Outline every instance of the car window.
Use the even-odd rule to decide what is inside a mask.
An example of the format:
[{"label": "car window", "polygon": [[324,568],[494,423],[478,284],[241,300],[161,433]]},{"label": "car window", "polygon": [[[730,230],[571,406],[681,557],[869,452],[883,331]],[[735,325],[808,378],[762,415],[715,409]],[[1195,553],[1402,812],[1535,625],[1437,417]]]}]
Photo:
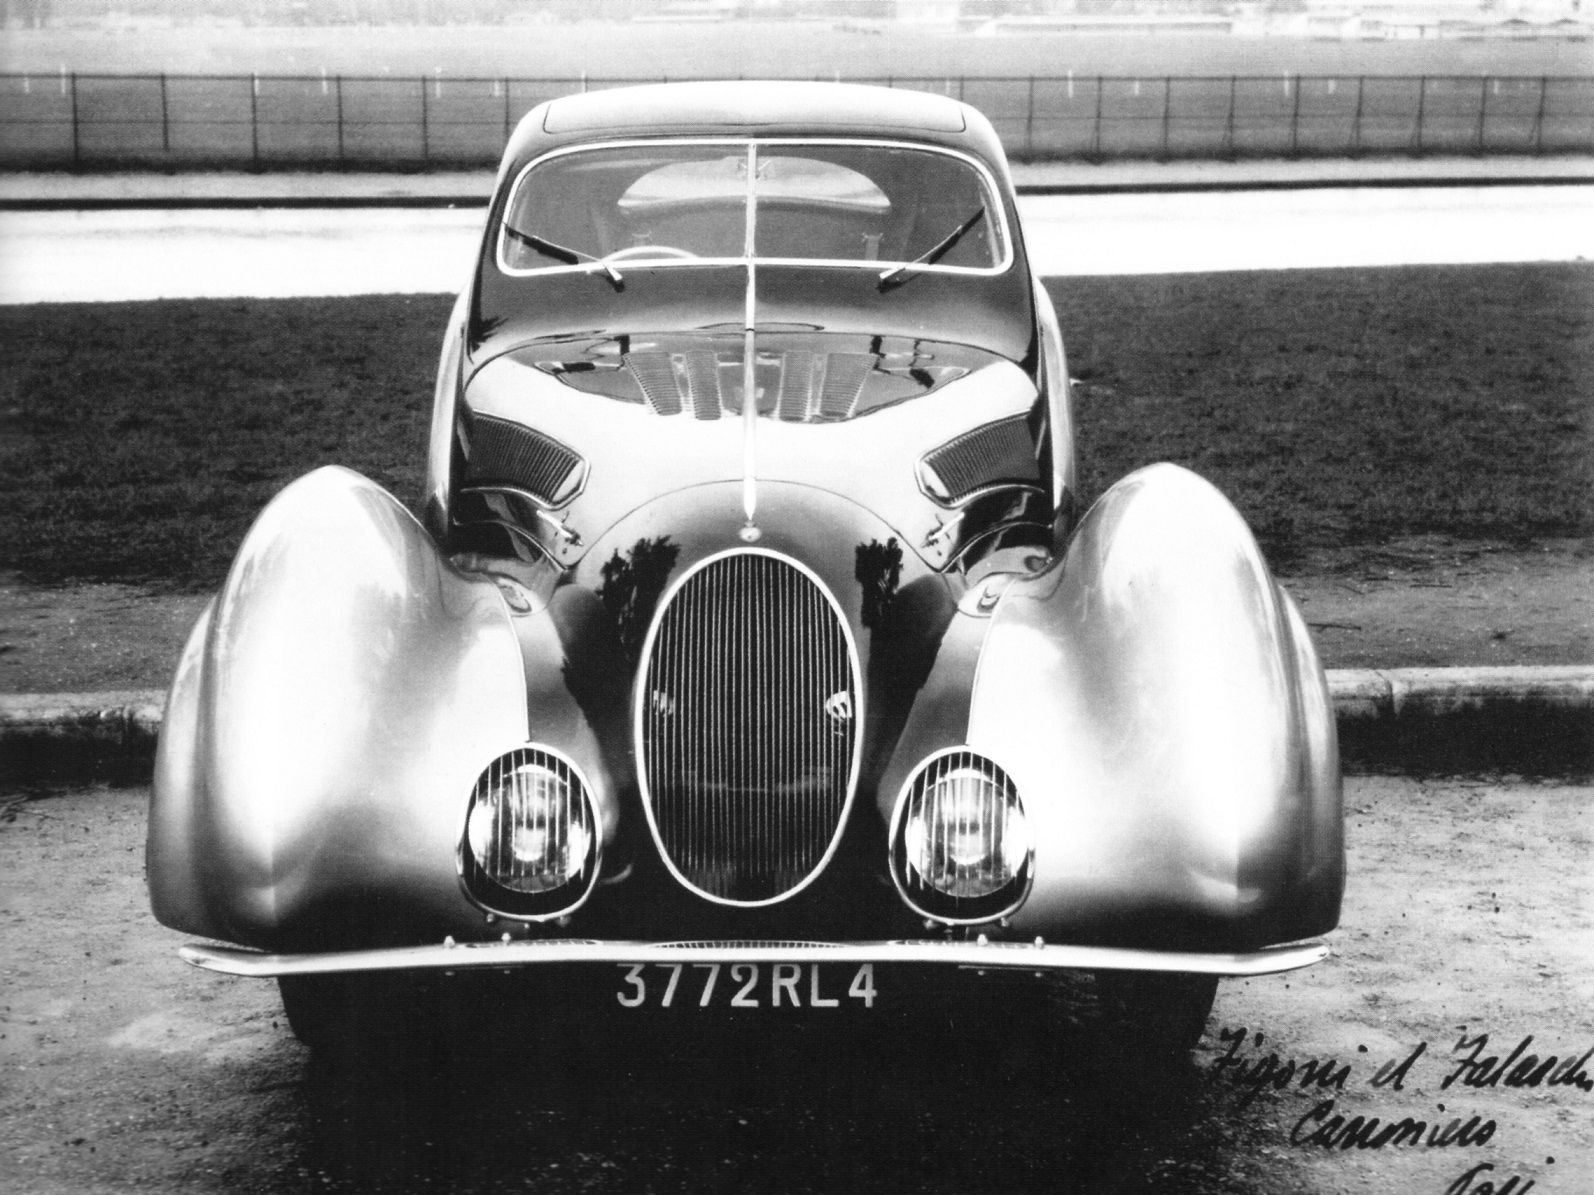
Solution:
[{"label": "car window", "polygon": [[506,211],[500,246],[500,264],[510,272],[633,264],[657,266],[743,259],[750,239],[758,261],[993,272],[1007,264],[1004,225],[987,177],[969,161],[951,154],[895,145],[813,142],[685,142],[611,146],[556,154],[534,165],[521,177]]}]

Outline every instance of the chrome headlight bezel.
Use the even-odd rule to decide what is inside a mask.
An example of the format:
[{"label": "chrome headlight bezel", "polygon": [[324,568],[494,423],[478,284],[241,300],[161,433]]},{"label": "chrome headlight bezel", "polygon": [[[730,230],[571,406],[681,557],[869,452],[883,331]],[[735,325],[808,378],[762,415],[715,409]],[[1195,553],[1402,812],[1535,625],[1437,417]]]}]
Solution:
[{"label": "chrome headlight bezel", "polygon": [[[947,925],[976,925],[995,921],[1014,912],[1027,898],[1034,879],[1034,842],[1016,785],[1000,765],[982,753],[961,746],[940,750],[921,761],[902,786],[891,817],[889,841],[891,878],[904,902],[922,916]],[[945,857],[967,891],[954,891],[958,884],[937,883],[925,867],[928,854]],[[976,857],[968,862],[957,860],[959,841],[976,847]]]},{"label": "chrome headlight bezel", "polygon": [[[535,922],[567,915],[581,906],[593,890],[601,868],[602,825],[590,783],[578,765],[562,752],[543,744],[529,743],[496,756],[480,773],[466,801],[463,821],[457,839],[457,865],[461,887],[472,903],[489,913],[512,920]],[[526,811],[505,821],[504,802],[515,801]],[[525,861],[533,854],[545,860],[545,876]],[[516,863],[510,856],[518,856],[523,874],[515,877]],[[520,849],[511,840],[512,834],[522,839]]]}]

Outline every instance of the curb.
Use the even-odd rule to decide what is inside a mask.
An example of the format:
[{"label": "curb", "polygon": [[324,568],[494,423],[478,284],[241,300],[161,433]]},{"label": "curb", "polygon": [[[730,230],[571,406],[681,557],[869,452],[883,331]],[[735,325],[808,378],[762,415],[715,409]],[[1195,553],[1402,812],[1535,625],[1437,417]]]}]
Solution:
[{"label": "curb", "polygon": [[1341,759],[1347,771],[1392,770],[1430,772],[1511,771],[1532,774],[1594,774],[1594,666],[1427,668],[1329,671],[1329,688],[1338,723]]},{"label": "curb", "polygon": [[1380,670],[1331,670],[1327,673],[1330,694],[1341,726],[1346,724],[1421,716],[1438,717],[1530,707],[1537,712],[1584,710],[1594,714],[1594,665],[1423,668]]},{"label": "curb", "polygon": [[[1339,728],[1342,758],[1349,771],[1382,769],[1448,771],[1506,769],[1537,773],[1594,771],[1594,664],[1551,667],[1482,667],[1328,671],[1328,685]],[[163,689],[74,694],[0,694],[0,777],[113,774],[147,778],[161,724],[165,697]]]}]

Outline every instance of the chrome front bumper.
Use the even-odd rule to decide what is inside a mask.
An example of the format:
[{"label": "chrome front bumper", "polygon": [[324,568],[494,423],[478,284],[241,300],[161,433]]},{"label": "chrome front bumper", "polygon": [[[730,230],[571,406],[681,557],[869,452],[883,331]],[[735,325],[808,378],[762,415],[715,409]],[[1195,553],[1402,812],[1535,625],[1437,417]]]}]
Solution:
[{"label": "chrome front bumper", "polygon": [[765,962],[870,963],[1064,971],[1141,971],[1197,973],[1224,976],[1264,975],[1303,968],[1327,958],[1329,947],[1319,939],[1240,953],[1183,952],[974,940],[959,942],[886,941],[857,943],[696,941],[667,943],[556,939],[552,940],[456,943],[450,938],[441,944],[376,950],[274,955],[226,945],[188,944],[178,950],[183,960],[202,969],[248,977],[270,978],[284,976],[382,971],[508,969],[540,965]]}]

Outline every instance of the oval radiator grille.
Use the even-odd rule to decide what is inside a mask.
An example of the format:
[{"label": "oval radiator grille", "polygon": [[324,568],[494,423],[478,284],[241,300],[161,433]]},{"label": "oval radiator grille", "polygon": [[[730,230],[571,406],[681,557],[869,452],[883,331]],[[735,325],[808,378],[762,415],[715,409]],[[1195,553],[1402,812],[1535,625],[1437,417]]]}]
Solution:
[{"label": "oval radiator grille", "polygon": [[845,623],[826,592],[802,570],[782,558],[750,550],[713,559],[686,578],[667,601],[651,633],[637,695],[636,724],[640,776],[651,825],[666,861],[679,878],[704,895],[727,904],[764,904],[789,895],[818,873],[840,834],[854,782],[859,707],[855,657]]}]

